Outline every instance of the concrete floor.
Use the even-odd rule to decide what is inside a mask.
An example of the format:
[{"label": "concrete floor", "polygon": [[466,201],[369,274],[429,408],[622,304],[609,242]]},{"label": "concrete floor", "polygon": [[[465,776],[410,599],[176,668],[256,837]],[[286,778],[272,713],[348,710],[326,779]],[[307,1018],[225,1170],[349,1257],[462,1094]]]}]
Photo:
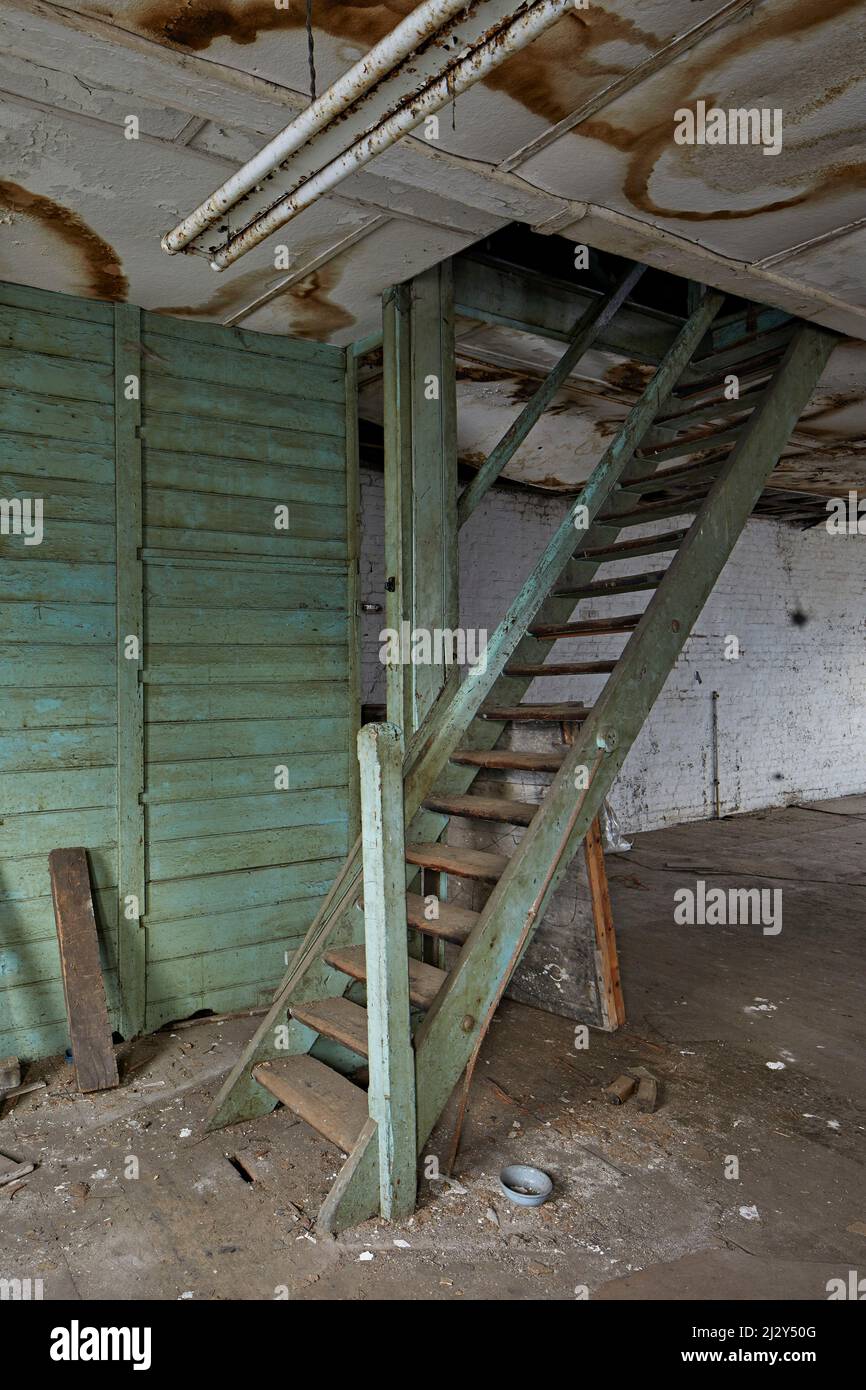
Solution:
[{"label": "concrete floor", "polygon": [[[317,1237],[311,1222],[339,1163],[338,1152],[281,1109],[259,1121],[208,1136],[201,1123],[210,1095],[252,1026],[248,1019],[179,1027],[128,1047],[121,1090],[88,1098],[74,1095],[70,1069],[61,1059],[28,1070],[49,1080],[49,1091],[22,1098],[0,1118],[0,1151],[34,1159],[39,1167],[19,1184],[0,1188],[0,1276],[43,1278],[46,1299],[251,1299],[412,1298],[824,1299],[826,1280],[866,1266],[863,967],[866,950],[866,796],[660,831],[638,837],[631,853],[608,858],[629,1022],[616,1036],[592,1033],[588,1050],[576,1050],[572,1023],[516,1004],[502,1006],[478,1069],[455,1182],[423,1182],[419,1212],[397,1228],[374,1221],[335,1240]],[[673,892],[698,878],[720,886],[782,888],[783,930],[766,937],[759,927],[676,926]],[[512,1208],[499,1193],[495,1177],[502,1164],[521,1159],[544,1167],[555,1177],[555,1198],[535,1212]],[[600,1088],[627,1067],[648,1067],[662,1082],[662,1102],[655,1115],[605,1104]],[[445,1155],[450,1111],[428,1151]],[[257,1181],[247,1182],[226,1155],[241,1154]],[[728,1155],[739,1159],[739,1180],[723,1176]]]}]

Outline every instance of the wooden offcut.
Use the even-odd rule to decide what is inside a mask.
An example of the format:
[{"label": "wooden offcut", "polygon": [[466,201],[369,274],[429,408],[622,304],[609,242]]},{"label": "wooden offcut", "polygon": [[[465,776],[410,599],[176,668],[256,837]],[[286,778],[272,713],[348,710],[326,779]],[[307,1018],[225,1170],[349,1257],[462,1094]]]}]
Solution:
[{"label": "wooden offcut", "polygon": [[622,1074],[602,1090],[607,1103],[615,1105],[620,1105],[626,1102],[635,1090],[637,1083],[633,1076]]},{"label": "wooden offcut", "polygon": [[656,1110],[658,1102],[658,1083],[655,1078],[648,1074],[642,1076],[639,1082],[636,1099],[637,1106],[642,1112],[652,1113]]},{"label": "wooden offcut", "polygon": [[83,847],[52,850],[49,856],[49,867],[71,1046],[77,1086],[84,1093],[118,1086],[119,1080],[100,962],[97,931],[86,852]]}]

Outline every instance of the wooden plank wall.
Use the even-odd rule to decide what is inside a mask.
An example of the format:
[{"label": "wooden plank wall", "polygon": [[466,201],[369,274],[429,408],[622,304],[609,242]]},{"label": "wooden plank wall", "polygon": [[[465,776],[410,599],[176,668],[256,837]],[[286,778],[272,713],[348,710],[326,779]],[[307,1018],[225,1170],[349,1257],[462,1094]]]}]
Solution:
[{"label": "wooden plank wall", "polygon": [[[46,858],[51,847],[84,842],[91,852],[113,1022],[130,1032],[202,1009],[238,1009],[266,1001],[349,847],[358,695],[354,688],[346,505],[356,507],[347,490],[347,410],[345,353],[328,346],[190,323],[12,286],[0,286],[3,473],[0,498],[38,483],[45,500],[46,532],[42,546],[24,547],[19,537],[0,538],[0,683],[23,732],[0,736],[0,1053],[43,1054],[65,1045],[65,1025]],[[137,624],[142,625],[140,658],[118,668],[115,655]],[[139,377],[140,400],[128,410],[121,391],[130,371]],[[143,877],[137,886],[136,844],[143,835]],[[131,893],[139,901],[140,922],[123,910]],[[125,1009],[121,1019],[116,967],[120,955]],[[288,769],[288,790],[275,786],[281,767]],[[115,509],[115,446],[120,483]],[[118,887],[118,824],[122,884]]]},{"label": "wooden plank wall", "polygon": [[109,1007],[114,1027],[118,1018],[116,851],[115,479],[113,309],[107,305],[0,283],[0,498],[43,498],[43,543],[28,547],[20,536],[0,535],[0,1001],[0,1055],[39,1056],[67,1046],[67,1027],[47,857],[52,847],[88,846]]}]

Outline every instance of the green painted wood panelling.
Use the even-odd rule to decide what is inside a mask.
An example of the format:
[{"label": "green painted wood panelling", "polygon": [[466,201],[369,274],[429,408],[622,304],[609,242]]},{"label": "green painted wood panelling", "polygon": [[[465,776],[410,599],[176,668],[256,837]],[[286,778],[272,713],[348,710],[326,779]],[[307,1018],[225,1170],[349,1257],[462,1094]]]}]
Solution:
[{"label": "green painted wood panelling", "polygon": [[[0,1052],[38,1057],[67,1046],[65,1012],[47,867],[48,849],[83,843],[89,851],[112,1025],[130,1033],[200,1009],[239,1009],[267,1001],[329,887],[355,832],[358,710],[354,600],[356,492],[353,383],[342,349],[175,319],[0,282],[0,498],[42,498],[44,539],[29,547],[21,536],[0,535],[0,1024]],[[126,660],[123,638],[140,636],[140,659]],[[124,914],[129,895],[139,898],[141,921]],[[277,525],[277,508],[287,508],[286,529]]]}]

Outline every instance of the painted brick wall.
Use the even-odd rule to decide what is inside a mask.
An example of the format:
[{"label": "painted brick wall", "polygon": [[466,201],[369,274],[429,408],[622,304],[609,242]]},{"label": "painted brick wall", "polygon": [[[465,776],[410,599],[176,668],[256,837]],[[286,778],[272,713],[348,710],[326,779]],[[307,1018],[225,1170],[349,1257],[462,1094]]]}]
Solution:
[{"label": "painted brick wall", "polygon": [[[718,690],[721,810],[723,814],[866,791],[866,763],[859,752],[866,743],[866,541],[861,537],[829,536],[823,528],[806,532],[756,519],[749,523],[622,771],[611,800],[626,830],[637,831],[710,816],[713,808],[712,691]],[[499,490],[488,495],[461,536],[461,622],[493,630],[562,514],[562,503]],[[380,474],[362,474],[363,541],[360,597],[383,604],[383,481]],[[370,614],[365,621],[363,699],[384,700],[377,639],[383,616]],[[536,682],[527,698],[566,698],[592,698],[603,677]],[[632,595],[581,608],[581,617],[640,610],[645,598]],[[579,651],[589,659],[619,653],[625,638],[580,640]],[[740,660],[725,660],[725,637],[739,638]],[[639,560],[606,569],[605,576],[642,569],[647,562]],[[559,644],[563,660],[579,646],[574,642]],[[657,531],[674,527],[673,518],[657,524]]]}]

